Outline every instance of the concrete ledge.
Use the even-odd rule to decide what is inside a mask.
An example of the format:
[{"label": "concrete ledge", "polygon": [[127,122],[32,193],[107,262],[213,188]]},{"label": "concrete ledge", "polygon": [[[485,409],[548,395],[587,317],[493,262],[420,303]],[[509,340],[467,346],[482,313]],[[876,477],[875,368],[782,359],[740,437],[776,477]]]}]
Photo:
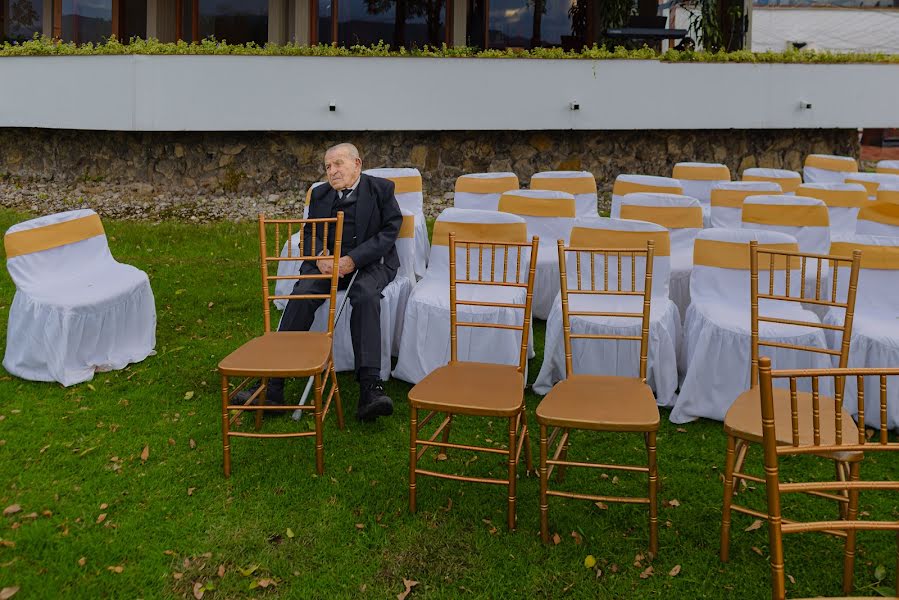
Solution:
[{"label": "concrete ledge", "polygon": [[764,129],[887,127],[896,125],[895,99],[899,97],[899,65],[846,64],[828,65],[788,64],[684,64],[649,61],[272,57],[264,56],[129,56],[5,57],[0,60],[0,126],[135,131],[565,130]]}]

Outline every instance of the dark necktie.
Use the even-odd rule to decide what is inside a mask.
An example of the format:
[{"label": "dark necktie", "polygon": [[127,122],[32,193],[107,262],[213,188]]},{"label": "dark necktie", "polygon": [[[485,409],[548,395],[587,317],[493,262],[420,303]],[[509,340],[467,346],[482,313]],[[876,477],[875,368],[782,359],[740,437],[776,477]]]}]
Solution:
[{"label": "dark necktie", "polygon": [[352,190],[350,189],[345,189],[340,192],[340,203],[345,203],[352,192]]}]

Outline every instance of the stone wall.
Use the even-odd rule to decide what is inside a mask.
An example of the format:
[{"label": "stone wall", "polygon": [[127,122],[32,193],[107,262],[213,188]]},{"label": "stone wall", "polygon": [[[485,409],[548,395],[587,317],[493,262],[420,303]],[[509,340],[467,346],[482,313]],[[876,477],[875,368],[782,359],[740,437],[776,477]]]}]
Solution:
[{"label": "stone wall", "polygon": [[[601,192],[607,196],[615,177],[621,173],[669,175],[676,161],[725,162],[736,176],[745,168],[757,166],[800,170],[806,153],[822,153],[859,156],[858,136],[856,130],[731,130],[649,131],[363,132],[343,134],[312,132],[182,132],[146,133],[0,128],[0,177],[8,182],[0,190],[0,203],[31,208],[38,199],[53,204],[62,194],[70,204],[100,205],[122,217],[132,213],[113,209],[138,202],[151,214],[159,213],[158,204],[182,208],[227,199],[230,203],[247,204],[247,210],[227,211],[217,216],[252,215],[260,205],[276,212],[294,212],[308,186],[323,177],[322,158],[324,149],[340,141],[353,141],[362,151],[365,167],[412,166],[422,170],[429,214],[435,215],[450,202],[455,178],[464,173],[491,171],[515,171],[524,187],[533,173],[544,170],[588,170],[595,174]],[[14,181],[20,189],[30,200],[10,198],[8,181]]]}]

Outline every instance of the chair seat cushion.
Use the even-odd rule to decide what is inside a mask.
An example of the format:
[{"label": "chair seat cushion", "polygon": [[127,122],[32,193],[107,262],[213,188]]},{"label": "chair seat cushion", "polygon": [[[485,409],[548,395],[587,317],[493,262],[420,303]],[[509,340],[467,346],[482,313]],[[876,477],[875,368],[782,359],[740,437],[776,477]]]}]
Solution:
[{"label": "chair seat cushion", "polygon": [[[724,425],[726,432],[739,438],[758,443],[762,442],[762,420],[759,388],[755,387],[742,393],[732,405],[725,416]],[[792,424],[790,394],[789,390],[784,388],[773,388],[774,395],[775,429],[779,445],[792,445]],[[813,444],[812,394],[808,392],[797,392],[797,403],[799,418],[799,433],[800,445],[809,445]],[[835,445],[835,404],[833,398],[821,395],[819,399],[820,415],[820,432],[822,445]],[[842,444],[858,444],[858,429],[853,419],[846,411],[842,409]],[[850,456],[841,456],[839,460],[851,460]],[[854,456],[861,457],[861,453],[850,453]]]},{"label": "chair seat cushion", "polygon": [[247,342],[230,354],[219,363],[219,371],[224,375],[234,376],[291,377],[309,376],[323,371],[331,353],[331,338],[326,332],[269,332]]},{"label": "chair seat cushion", "polygon": [[39,285],[30,285],[26,291],[31,301],[47,306],[69,311],[87,310],[93,312],[120,303],[123,299],[148,284],[148,277],[144,272],[130,265],[111,261],[106,263],[99,264],[90,269],[73,274],[68,280],[53,279],[41,281]]},{"label": "chair seat cushion", "polygon": [[410,390],[408,397],[413,406],[424,409],[459,414],[486,416],[514,416],[521,408],[524,396],[524,377],[515,366],[470,362],[457,362],[438,368],[429,374]]},{"label": "chair seat cushion", "polygon": [[573,375],[555,385],[540,403],[536,411],[538,421],[545,425],[607,431],[654,431],[658,429],[660,420],[658,408],[650,387],[638,379],[629,377],[586,375]]}]

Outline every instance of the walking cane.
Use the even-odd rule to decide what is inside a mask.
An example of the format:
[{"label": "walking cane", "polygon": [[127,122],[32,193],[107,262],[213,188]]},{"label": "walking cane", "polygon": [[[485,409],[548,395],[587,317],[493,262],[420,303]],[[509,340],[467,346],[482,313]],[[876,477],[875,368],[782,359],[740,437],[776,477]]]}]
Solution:
[{"label": "walking cane", "polygon": [[[349,293],[358,274],[358,270],[353,273],[349,283],[345,291],[344,297],[339,307],[335,316],[335,329],[349,297]],[[298,405],[302,406],[306,405],[314,380],[314,376],[310,376],[300,399]],[[293,421],[299,421],[302,417],[304,411],[298,409],[293,412],[292,417]],[[331,360],[334,361],[333,350]]]}]

